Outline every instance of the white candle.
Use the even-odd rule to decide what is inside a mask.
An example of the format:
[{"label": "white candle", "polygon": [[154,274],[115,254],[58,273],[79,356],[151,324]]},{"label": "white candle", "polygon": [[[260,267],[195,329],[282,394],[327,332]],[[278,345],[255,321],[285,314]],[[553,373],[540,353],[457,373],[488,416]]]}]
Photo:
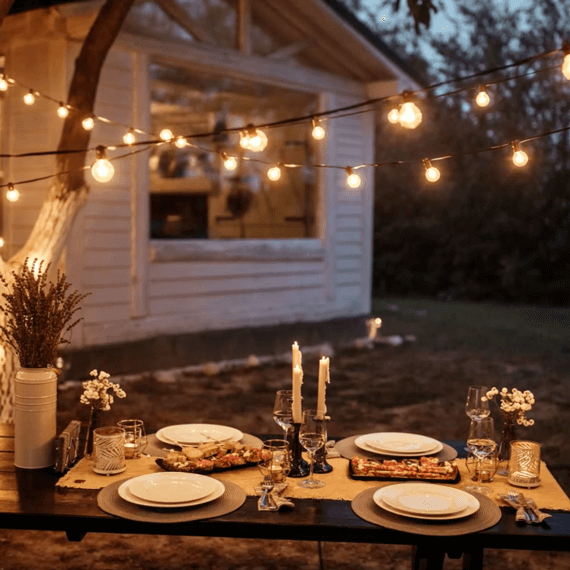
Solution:
[{"label": "white candle", "polygon": [[301,423],[302,421],[301,389],[303,374],[301,367],[298,365],[296,365],[293,370],[292,389],[292,413],[293,423]]},{"label": "white candle", "polygon": [[319,362],[318,392],[317,401],[317,417],[322,418],[325,416],[327,411],[325,401],[326,384],[330,383],[329,358],[327,357],[322,357]]},{"label": "white candle", "polygon": [[295,366],[303,367],[302,366],[302,354],[299,348],[299,344],[295,341],[292,346],[292,369],[294,370]]}]

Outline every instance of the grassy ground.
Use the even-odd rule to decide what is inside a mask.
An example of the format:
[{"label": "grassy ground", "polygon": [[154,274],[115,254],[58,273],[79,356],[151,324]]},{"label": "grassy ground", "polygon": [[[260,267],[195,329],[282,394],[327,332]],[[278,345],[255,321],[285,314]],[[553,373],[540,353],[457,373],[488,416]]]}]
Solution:
[{"label": "grassy ground", "polygon": [[[567,436],[570,419],[570,354],[568,350],[570,311],[542,308],[386,299],[375,302],[374,315],[383,317],[382,335],[414,335],[417,340],[396,346],[381,343],[372,350],[349,348],[337,350],[331,359],[331,383],[327,395],[331,437],[384,430],[417,432],[441,439],[465,439],[469,423],[464,411],[466,388],[472,384],[533,390],[537,402],[530,415],[537,421],[534,427],[521,429],[520,437],[541,441],[544,459],[570,494],[570,445]],[[159,537],[149,539],[128,535],[89,535],[79,544],[69,544],[60,533],[0,532],[3,556],[0,569],[13,570],[24,568],[73,570],[80,569],[146,569],[242,570],[319,568],[316,544],[303,542]],[[290,363],[277,362],[270,365],[240,368],[214,375],[185,371],[148,373],[122,381],[128,397],[115,403],[106,423],[130,416],[143,418],[150,433],[167,424],[221,421],[250,433],[276,433],[271,412],[275,390],[290,387]],[[410,547],[340,544],[325,544],[325,566],[327,570],[403,570],[409,567]],[[486,553],[486,567],[513,570],[564,570],[570,567],[570,554],[491,550]],[[88,410],[77,402],[81,387],[72,385],[58,395],[58,420],[61,426],[78,416],[85,420]],[[303,356],[305,374],[303,392],[307,406],[315,403],[319,354]],[[462,566],[459,560],[446,560],[446,570],[457,570]]]}]

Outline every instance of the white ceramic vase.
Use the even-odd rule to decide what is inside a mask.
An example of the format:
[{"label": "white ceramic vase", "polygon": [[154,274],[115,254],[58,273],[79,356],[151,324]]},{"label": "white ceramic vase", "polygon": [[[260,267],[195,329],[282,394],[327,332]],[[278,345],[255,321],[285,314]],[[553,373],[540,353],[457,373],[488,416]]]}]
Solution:
[{"label": "white ceramic vase", "polygon": [[15,456],[14,463],[16,467],[27,469],[35,469],[53,466],[55,457],[54,449],[56,434],[57,391],[57,375],[53,369],[45,368],[20,368],[15,377],[15,402],[14,407],[15,419]]}]

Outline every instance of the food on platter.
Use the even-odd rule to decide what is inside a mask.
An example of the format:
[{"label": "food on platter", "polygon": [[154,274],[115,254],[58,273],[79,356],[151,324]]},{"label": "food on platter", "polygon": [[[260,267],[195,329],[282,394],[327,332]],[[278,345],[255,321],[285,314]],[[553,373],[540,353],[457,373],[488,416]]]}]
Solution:
[{"label": "food on platter", "polygon": [[207,442],[194,447],[184,447],[179,451],[170,451],[166,458],[157,459],[156,463],[166,470],[193,473],[207,473],[225,470],[257,464],[268,457],[270,452],[248,445],[244,445],[238,442],[225,442],[218,444]]},{"label": "food on platter", "polygon": [[385,460],[371,459],[355,455],[350,462],[351,477],[359,479],[404,480],[423,480],[453,482],[459,481],[459,472],[455,462],[445,461],[440,462],[436,457],[423,457],[415,459],[406,459],[398,461],[393,459]]}]

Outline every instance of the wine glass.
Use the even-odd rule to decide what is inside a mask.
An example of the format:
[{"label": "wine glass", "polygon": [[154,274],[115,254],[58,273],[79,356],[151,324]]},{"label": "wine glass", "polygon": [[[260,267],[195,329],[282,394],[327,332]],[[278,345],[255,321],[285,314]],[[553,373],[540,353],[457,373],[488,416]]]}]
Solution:
[{"label": "wine glass", "polygon": [[469,386],[466,403],[466,414],[473,420],[479,420],[488,417],[490,414],[489,400],[484,401],[481,399],[487,395],[488,388],[484,386],[474,385],[476,386]]},{"label": "wine glass", "polygon": [[310,467],[309,478],[298,483],[299,486],[310,489],[323,487],[326,484],[322,481],[314,479],[313,472],[315,460],[315,452],[325,445],[327,439],[326,422],[325,417],[319,417],[316,410],[304,410],[299,435],[299,442],[308,452],[310,456]]},{"label": "wine glass", "polygon": [[292,390],[279,390],[276,394],[273,415],[275,422],[285,431],[285,438],[287,438],[289,430],[292,426],[293,422],[292,417]]},{"label": "wine glass", "polygon": [[477,476],[477,484],[466,486],[465,489],[483,494],[489,494],[492,492],[489,488],[481,486],[483,469],[482,464],[483,460],[493,455],[496,451],[497,445],[494,438],[494,421],[489,416],[481,419],[472,419],[467,444],[469,451],[478,459]]}]

